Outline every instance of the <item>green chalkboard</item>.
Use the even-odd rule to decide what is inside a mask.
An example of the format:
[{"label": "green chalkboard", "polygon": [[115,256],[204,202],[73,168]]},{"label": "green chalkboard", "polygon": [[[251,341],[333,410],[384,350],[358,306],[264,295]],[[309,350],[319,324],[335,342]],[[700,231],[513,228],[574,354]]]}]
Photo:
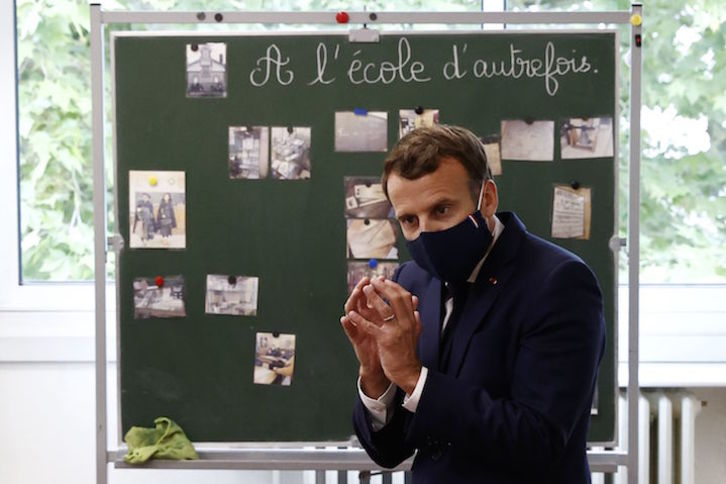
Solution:
[{"label": "green chalkboard", "polygon": [[[615,32],[517,32],[505,33],[386,34],[376,43],[351,43],[347,34],[265,35],[114,35],[113,40],[117,209],[120,232],[126,242],[118,263],[121,419],[124,432],[134,425],[150,425],[154,418],[165,414],[180,423],[193,441],[294,442],[345,441],[352,434],[351,415],[357,372],[356,360],[338,322],[348,292],[344,177],[380,175],[384,152],[336,152],[335,112],[386,112],[384,148],[390,148],[399,136],[399,109],[438,109],[440,122],[465,126],[482,136],[501,134],[503,120],[551,121],[552,161],[502,160],[502,174],[495,177],[500,193],[500,209],[516,211],[530,230],[580,255],[596,271],[605,297],[608,343],[599,378],[597,410],[592,419],[591,442],[613,442],[615,423],[615,260],[608,243],[615,232],[615,154],[594,151],[586,158],[563,158],[560,130],[573,126],[565,120],[583,118],[617,121],[616,42]],[[300,179],[279,179],[270,167],[242,178],[230,178],[230,127],[309,127],[309,165],[286,173]],[[591,229],[588,239],[551,239],[554,185],[574,182],[591,190]],[[294,372],[291,385],[253,383],[257,333],[295,334]],[[207,314],[205,307],[208,274],[258,277],[257,310],[239,314]],[[156,218],[164,185],[170,183],[176,224],[168,238],[163,237],[161,221],[156,221],[146,248],[131,247],[143,237],[142,193],[149,192],[150,209]],[[175,305],[183,299],[185,316],[170,317],[161,309],[149,312],[135,310],[160,275]],[[207,57],[207,72],[190,66],[209,43],[216,44]],[[408,257],[400,233],[396,241],[401,261]],[[184,171],[183,180],[158,171]],[[181,231],[185,232],[184,248],[175,248]],[[270,150],[272,131],[260,141]],[[209,78],[210,66],[225,64]],[[580,139],[578,149],[595,149]],[[361,139],[354,134],[347,142],[355,144]]]}]

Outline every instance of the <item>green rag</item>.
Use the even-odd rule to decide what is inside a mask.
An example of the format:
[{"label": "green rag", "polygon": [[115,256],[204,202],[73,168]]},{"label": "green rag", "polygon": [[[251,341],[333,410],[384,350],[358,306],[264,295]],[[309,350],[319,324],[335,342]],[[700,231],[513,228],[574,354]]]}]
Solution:
[{"label": "green rag", "polygon": [[128,452],[124,457],[125,462],[135,464],[146,462],[149,458],[181,460],[187,459],[196,460],[198,456],[192,444],[178,424],[166,417],[159,417],[154,420],[155,428],[133,427],[126,433],[124,440],[128,446]]}]

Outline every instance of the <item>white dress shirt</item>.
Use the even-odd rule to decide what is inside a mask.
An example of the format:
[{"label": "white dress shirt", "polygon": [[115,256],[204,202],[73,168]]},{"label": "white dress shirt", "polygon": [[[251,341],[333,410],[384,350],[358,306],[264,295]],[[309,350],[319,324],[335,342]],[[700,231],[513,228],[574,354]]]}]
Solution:
[{"label": "white dress shirt", "polygon": [[[389,411],[395,396],[395,386],[392,382],[382,396],[376,399],[366,396],[362,389],[359,376],[357,384],[360,399],[370,414],[373,431],[378,431],[388,423],[393,413]],[[426,382],[428,371],[427,367],[422,367],[416,386],[410,395],[405,395],[402,406],[410,412],[415,412]],[[492,234],[493,239],[485,254],[475,267],[466,282],[475,283],[483,264],[503,230],[504,226],[498,218],[494,215],[495,226]],[[445,313],[441,331],[443,333],[453,310],[453,297],[448,297],[445,302]]]}]

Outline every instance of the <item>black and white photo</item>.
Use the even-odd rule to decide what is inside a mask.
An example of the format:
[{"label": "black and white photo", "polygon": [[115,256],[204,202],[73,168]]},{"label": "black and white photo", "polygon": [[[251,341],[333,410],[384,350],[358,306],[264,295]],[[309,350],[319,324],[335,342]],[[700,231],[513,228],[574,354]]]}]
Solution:
[{"label": "black and white photo", "polygon": [[211,275],[207,275],[205,310],[206,314],[218,314],[252,316],[257,314],[259,279],[255,277],[248,277],[232,275]]},{"label": "black and white photo", "polygon": [[229,127],[229,178],[234,179],[261,179],[267,177],[269,169],[269,128],[262,126]]},{"label": "black and white photo", "polygon": [[311,127],[271,127],[271,172],[273,178],[286,180],[307,179],[311,178]]},{"label": "black and white photo", "polygon": [[186,212],[185,171],[139,171],[131,170],[129,174],[129,247],[134,248],[181,249],[186,247]]},{"label": "black and white photo", "polygon": [[183,317],[186,315],[184,298],[185,294],[184,280],[182,276],[176,275],[175,276],[139,277],[134,279],[133,283],[134,305],[134,317],[138,319]]},{"label": "black and white photo", "polygon": [[223,98],[227,96],[227,67],[226,44],[211,42],[209,43],[194,43],[186,45],[186,65],[187,87],[187,97],[194,98]]},{"label": "black and white photo", "polygon": [[388,147],[388,113],[380,111],[343,111],[335,113],[335,152],[385,152]]},{"label": "black and white photo", "polygon": [[284,334],[269,332],[261,332],[256,334],[255,363],[253,380],[255,384],[290,386],[293,379],[296,348],[296,336],[292,334]]},{"label": "black and white photo", "polygon": [[561,159],[567,159],[613,157],[613,125],[611,117],[593,117],[591,118],[571,118],[563,120],[561,124],[560,135]]},{"label": "black and white photo", "polygon": [[420,127],[428,127],[439,124],[439,109],[403,109],[399,111],[399,138],[401,138],[413,130]]},{"label": "black and white photo", "polygon": [[396,243],[398,226],[392,220],[386,219],[347,219],[347,233],[348,259],[398,259],[398,251]]},{"label": "black and white photo", "polygon": [[506,120],[501,122],[501,158],[505,160],[528,161],[554,161],[554,121],[546,120],[528,120]]},{"label": "black and white photo", "polygon": [[384,192],[379,177],[344,177],[345,201],[345,216],[348,218],[376,218],[380,219],[393,217],[393,209]]}]

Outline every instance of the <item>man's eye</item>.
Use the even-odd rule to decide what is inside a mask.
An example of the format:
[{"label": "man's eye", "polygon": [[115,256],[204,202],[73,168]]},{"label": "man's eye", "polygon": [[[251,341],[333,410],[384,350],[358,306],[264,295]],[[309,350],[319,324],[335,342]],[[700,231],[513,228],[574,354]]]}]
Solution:
[{"label": "man's eye", "polygon": [[411,225],[415,224],[417,220],[415,216],[405,216],[400,219],[401,224],[406,225]]},{"label": "man's eye", "polygon": [[445,215],[448,213],[449,209],[449,207],[447,206],[439,206],[435,208],[435,213],[438,215]]}]

